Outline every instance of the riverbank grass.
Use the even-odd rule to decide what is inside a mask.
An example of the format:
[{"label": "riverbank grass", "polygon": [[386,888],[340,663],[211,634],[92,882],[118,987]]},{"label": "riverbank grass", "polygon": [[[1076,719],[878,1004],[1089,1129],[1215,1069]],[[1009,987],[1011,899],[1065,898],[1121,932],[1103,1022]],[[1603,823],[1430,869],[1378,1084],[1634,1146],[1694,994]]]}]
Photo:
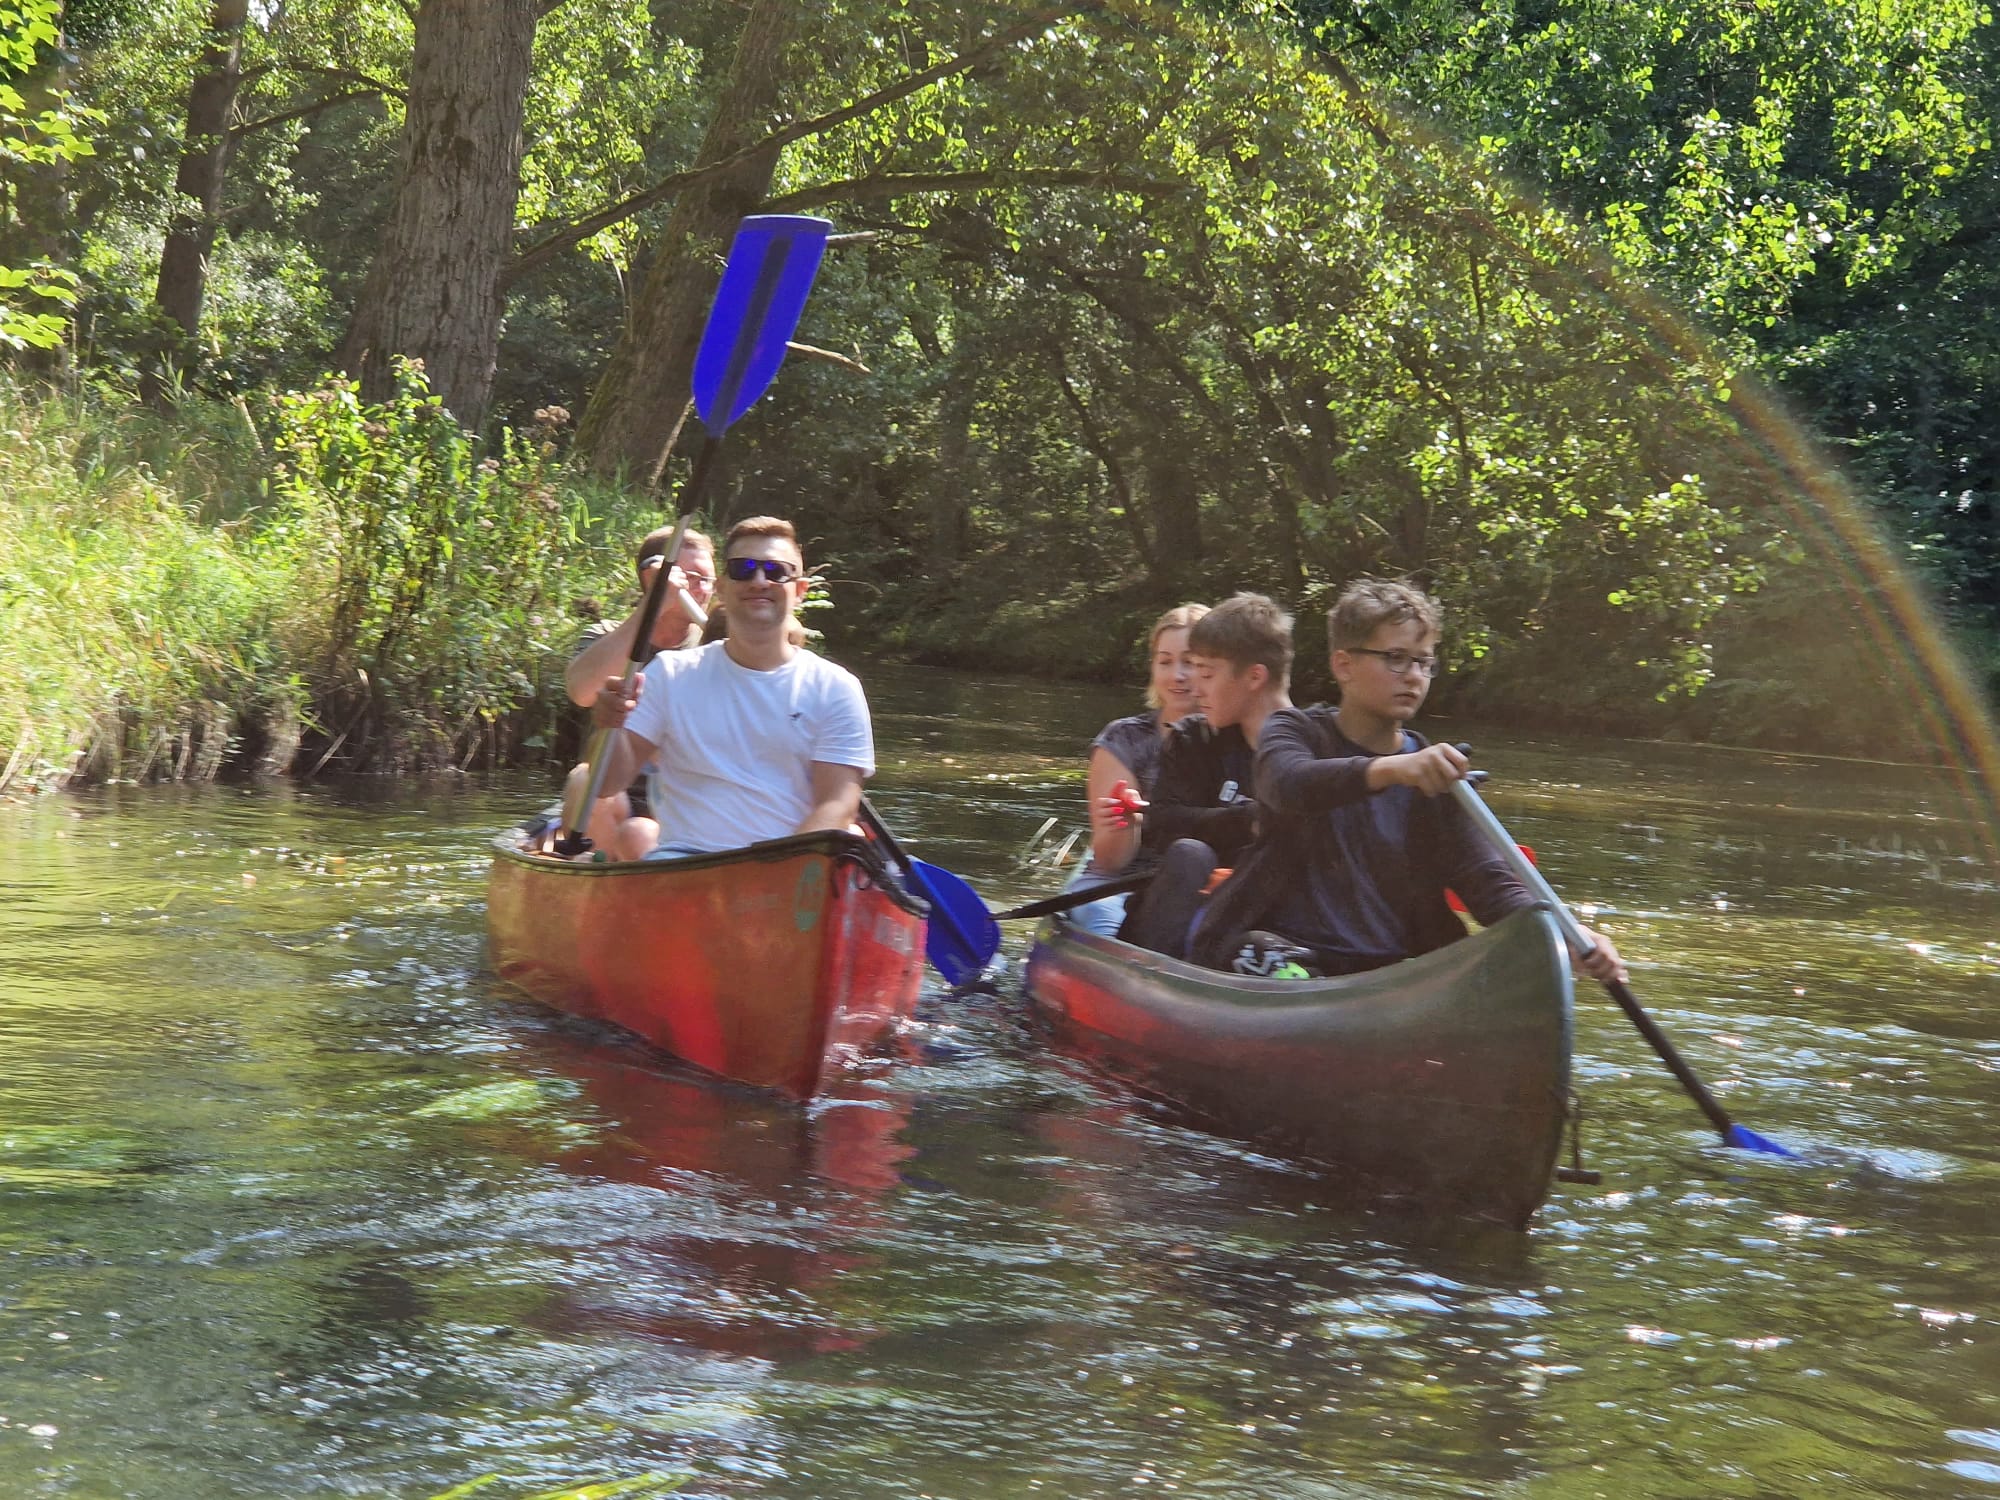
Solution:
[{"label": "riverbank grass", "polygon": [[215,402],[160,420],[130,404],[0,382],[0,788],[94,780],[207,779],[226,767],[403,771],[499,762],[548,743],[563,714],[558,665],[592,597],[619,597],[627,586],[629,538],[647,529],[649,514],[629,495],[584,481],[561,464],[563,412],[545,409],[531,428],[484,443],[458,428],[410,365],[389,402],[369,406],[341,379],[260,404]]}]

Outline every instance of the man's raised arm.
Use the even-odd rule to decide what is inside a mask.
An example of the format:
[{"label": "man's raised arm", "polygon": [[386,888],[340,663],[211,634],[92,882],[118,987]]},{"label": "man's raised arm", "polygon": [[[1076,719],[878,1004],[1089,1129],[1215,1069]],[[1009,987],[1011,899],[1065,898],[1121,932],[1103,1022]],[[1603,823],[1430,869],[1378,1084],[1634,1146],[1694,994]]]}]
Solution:
[{"label": "man's raised arm", "polygon": [[[590,708],[605,677],[622,677],[632,658],[639,618],[644,608],[644,589],[649,587],[658,562],[641,572],[642,588],[641,600],[620,624],[582,645],[565,668],[565,685],[569,696],[579,707]],[[685,576],[677,565],[668,577],[673,590],[664,601],[654,634],[657,641],[664,631],[668,639],[677,641],[687,634],[691,622],[679,598],[685,588]]]},{"label": "man's raised arm", "polygon": [[609,730],[604,750],[604,772],[598,784],[605,789],[623,790],[653,757],[658,748],[657,742],[622,726],[638,704],[644,685],[644,677],[634,678],[629,695],[621,695],[622,675],[600,679],[597,691],[584,700],[591,708],[593,725]]}]

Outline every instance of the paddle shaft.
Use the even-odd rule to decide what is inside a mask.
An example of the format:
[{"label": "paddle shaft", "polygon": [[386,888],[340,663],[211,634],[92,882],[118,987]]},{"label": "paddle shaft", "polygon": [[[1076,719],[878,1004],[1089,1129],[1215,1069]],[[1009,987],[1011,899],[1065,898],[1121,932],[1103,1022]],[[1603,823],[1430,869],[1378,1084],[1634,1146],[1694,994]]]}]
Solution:
[{"label": "paddle shaft", "polygon": [[1062,913],[1098,900],[1134,891],[1154,879],[1157,871],[1148,870],[1114,877],[1091,885],[1062,892],[1054,896],[1030,902],[994,914],[996,920],[1035,918]]},{"label": "paddle shaft", "polygon": [[915,878],[909,858],[868,797],[864,794],[860,802],[860,818],[870,831],[882,844],[885,852],[902,871],[907,885],[921,895],[921,887]]},{"label": "paddle shaft", "polygon": [[[1513,873],[1553,913],[1567,943],[1579,957],[1587,957],[1596,950],[1596,944],[1471,785],[1462,780],[1453,784],[1452,795]],[[1602,981],[1607,991],[1727,1142],[1736,1145],[1738,1128],[1623,980]]]},{"label": "paddle shaft", "polygon": [[[627,671],[620,687],[620,697],[630,696],[636,680],[654,656],[651,637],[671,585],[669,581],[692,519],[714,473],[720,439],[705,436],[688,483],[679,500],[676,529],[644,598]],[[590,846],[584,835],[590,813],[601,793],[612,730],[602,726],[594,730],[586,752],[589,771],[579,796],[564,809],[564,832],[553,847],[566,857],[587,851]],[[684,590],[678,590],[683,608],[700,617],[701,612]]]}]

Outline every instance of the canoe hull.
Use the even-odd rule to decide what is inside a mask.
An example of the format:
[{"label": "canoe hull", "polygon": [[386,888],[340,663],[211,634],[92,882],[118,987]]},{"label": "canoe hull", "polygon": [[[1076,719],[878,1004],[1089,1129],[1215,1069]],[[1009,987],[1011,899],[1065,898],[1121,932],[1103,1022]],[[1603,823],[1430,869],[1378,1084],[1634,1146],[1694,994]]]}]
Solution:
[{"label": "canoe hull", "polygon": [[1567,1107],[1572,1039],[1572,990],[1560,934],[1550,914],[1537,906],[1433,954],[1367,974],[1320,981],[1259,980],[1220,974],[1060,924],[1045,927],[1027,965],[1026,994],[1058,1043],[1149,1093],[1178,1103],[1228,1131],[1350,1173],[1388,1192],[1449,1212],[1523,1226],[1548,1195]]},{"label": "canoe hull", "polygon": [[840,832],[785,838],[718,855],[644,863],[577,864],[524,855],[517,832],[496,839],[488,889],[489,956],[497,975],[555,1009],[620,1025],[665,1051],[729,1079],[807,1100],[822,1091],[846,1059],[880,1040],[916,1006],[925,947],[923,910],[887,876],[868,841]]}]

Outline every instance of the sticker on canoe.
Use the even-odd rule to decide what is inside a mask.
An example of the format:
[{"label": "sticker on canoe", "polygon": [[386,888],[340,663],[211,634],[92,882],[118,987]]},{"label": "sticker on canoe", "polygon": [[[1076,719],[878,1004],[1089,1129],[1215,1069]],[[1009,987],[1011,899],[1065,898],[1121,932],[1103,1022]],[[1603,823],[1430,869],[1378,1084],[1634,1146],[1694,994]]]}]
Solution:
[{"label": "sticker on canoe", "polygon": [[795,926],[802,933],[812,931],[819,921],[825,897],[826,867],[823,862],[815,860],[802,865],[795,893],[793,917]]},{"label": "sticker on canoe", "polygon": [[904,924],[885,914],[877,914],[873,933],[874,941],[905,957],[914,954],[917,944],[912,931]]}]

